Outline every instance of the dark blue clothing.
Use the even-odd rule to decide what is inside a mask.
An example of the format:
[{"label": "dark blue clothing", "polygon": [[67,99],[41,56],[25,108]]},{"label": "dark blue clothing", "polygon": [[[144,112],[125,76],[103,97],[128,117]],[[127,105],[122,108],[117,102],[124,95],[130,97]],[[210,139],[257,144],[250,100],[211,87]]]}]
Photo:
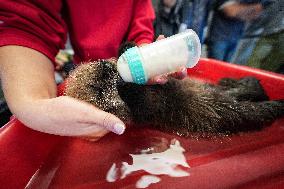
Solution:
[{"label": "dark blue clothing", "polygon": [[[209,31],[208,40],[210,41],[214,41],[218,40],[221,41],[234,40],[239,40],[241,37],[243,33],[245,24],[244,21],[242,21],[236,18],[232,18],[228,17],[224,14],[222,10],[219,10],[222,5],[231,0],[216,0],[214,7],[214,11],[210,27],[209,26]],[[241,0],[238,2],[248,4],[256,3],[260,3],[262,1],[260,0]]]},{"label": "dark blue clothing", "polygon": [[189,7],[190,7],[189,12],[187,26],[189,29],[193,29],[196,32],[200,39],[203,44],[203,40],[204,42],[203,35],[204,29],[207,24],[207,23],[209,12],[211,9],[211,7],[213,0],[190,0]]},{"label": "dark blue clothing", "polygon": [[208,57],[214,57],[215,59],[222,60],[228,62],[230,62],[235,51],[237,45],[237,41],[216,41],[209,45],[208,46]]},{"label": "dark blue clothing", "polygon": [[219,8],[225,3],[229,1],[230,0],[219,0],[215,3],[214,8],[214,10],[212,19],[211,24],[209,28],[208,41],[228,41],[232,40],[236,41],[237,40],[241,37],[243,30],[244,26],[244,22],[238,19],[234,18],[230,18],[225,15]]},{"label": "dark blue clothing", "polygon": [[179,32],[179,28],[182,23],[187,23],[187,17],[189,8],[188,5],[189,5],[188,0],[177,0],[176,5],[168,12],[165,11],[165,7],[162,0],[160,0],[156,11],[156,18],[154,22],[155,36],[156,37],[157,37],[162,34],[166,37],[176,34]]},{"label": "dark blue clothing", "polygon": [[[239,40],[242,36],[244,30],[245,24],[245,22],[239,19],[226,16],[220,8],[223,4],[231,0],[217,0],[214,5],[214,10],[212,19],[211,23],[209,27],[209,31],[207,39],[208,49],[208,57],[217,59],[230,62],[231,60],[231,56],[234,52],[236,47]],[[240,0],[239,2],[248,4],[253,3],[257,3],[261,1],[259,0]],[[218,44],[226,44],[227,48],[214,49],[218,46]],[[220,55],[221,53],[223,58],[221,59],[220,58],[221,56],[217,56],[215,55]],[[218,54],[217,51],[221,51]]]}]

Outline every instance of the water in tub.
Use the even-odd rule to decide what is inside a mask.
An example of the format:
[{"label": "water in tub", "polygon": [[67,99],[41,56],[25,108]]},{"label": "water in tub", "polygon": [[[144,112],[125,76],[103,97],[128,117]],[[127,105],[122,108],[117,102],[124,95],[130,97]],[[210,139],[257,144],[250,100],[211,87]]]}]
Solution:
[{"label": "water in tub", "polygon": [[[137,188],[147,188],[147,187],[163,181],[166,177],[162,177],[163,174],[172,177],[182,177],[189,176],[189,166],[184,155],[185,151],[180,142],[175,139],[152,136],[153,132],[140,136],[142,132],[137,132],[140,134],[132,134],[121,136],[120,140],[115,139],[116,135],[110,136],[111,140],[107,137],[95,143],[80,139],[75,139],[65,140],[54,149],[43,163],[30,179],[26,186],[27,189],[40,188],[46,189],[51,188],[78,188],[82,187],[89,188],[107,188],[118,183],[121,187],[124,181],[128,180]],[[123,151],[120,150],[123,145]]]},{"label": "water in tub", "polygon": [[137,181],[136,186],[138,188],[147,188],[150,184],[162,181],[159,175],[168,175],[172,177],[180,177],[189,176],[188,172],[178,167],[182,166],[185,168],[189,168],[189,165],[187,164],[185,156],[183,154],[184,150],[180,144],[178,140],[173,139],[169,148],[162,152],[154,153],[148,153],[154,150],[150,148],[141,151],[141,154],[130,154],[134,163],[130,164],[126,162],[122,162],[122,166],[118,169],[115,163],[113,164],[107,173],[106,178],[107,182],[114,182],[119,179],[123,179],[132,173],[142,170],[149,174],[143,176]]}]

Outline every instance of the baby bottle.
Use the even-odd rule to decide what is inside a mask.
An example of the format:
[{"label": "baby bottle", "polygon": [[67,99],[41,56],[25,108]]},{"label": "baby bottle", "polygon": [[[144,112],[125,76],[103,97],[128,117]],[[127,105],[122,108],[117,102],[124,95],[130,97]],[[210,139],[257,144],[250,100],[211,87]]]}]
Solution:
[{"label": "baby bottle", "polygon": [[176,71],[183,66],[190,68],[194,67],[197,63],[200,57],[201,51],[201,45],[199,39],[197,35],[194,31],[189,29],[184,32],[159,40],[147,45],[139,47],[133,47],[124,52],[119,58],[117,64],[117,68],[120,75],[125,82],[133,82],[139,84],[146,84],[149,78],[156,76]]}]

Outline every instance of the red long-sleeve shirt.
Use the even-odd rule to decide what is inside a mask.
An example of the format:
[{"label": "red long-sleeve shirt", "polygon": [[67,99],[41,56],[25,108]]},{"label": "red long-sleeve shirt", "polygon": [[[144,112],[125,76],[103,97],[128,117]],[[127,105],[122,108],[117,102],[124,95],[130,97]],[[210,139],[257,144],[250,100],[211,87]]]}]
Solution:
[{"label": "red long-sleeve shirt", "polygon": [[154,12],[150,0],[99,0],[85,0],[81,1],[75,0],[67,0],[69,1],[57,0],[0,0],[0,46],[9,45],[18,45],[31,48],[41,52],[53,61],[59,49],[63,48],[66,40],[66,33],[69,32],[72,45],[74,49],[77,62],[107,58],[117,56],[118,46],[125,40],[134,41],[138,44],[145,43],[149,43],[153,41],[153,29],[152,24],[154,17]]}]

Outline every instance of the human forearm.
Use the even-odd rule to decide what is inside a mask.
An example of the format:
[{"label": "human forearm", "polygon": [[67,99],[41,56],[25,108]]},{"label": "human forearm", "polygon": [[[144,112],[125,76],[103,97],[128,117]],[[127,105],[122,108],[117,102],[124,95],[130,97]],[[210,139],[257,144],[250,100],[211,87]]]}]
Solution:
[{"label": "human forearm", "polygon": [[54,75],[53,66],[50,60],[40,53],[34,50],[28,48],[17,46],[5,46],[0,48],[0,68],[1,80],[5,96],[6,99],[11,110],[15,115],[19,115],[24,107],[27,108],[27,105],[31,100],[51,98],[56,96],[56,85],[54,79]]},{"label": "human forearm", "polygon": [[94,138],[99,138],[106,134],[109,130],[121,135],[125,128],[124,123],[115,116],[99,109],[91,105],[66,96],[56,97],[56,85],[54,79],[54,75],[53,66],[50,60],[42,54],[34,50],[28,48],[16,46],[8,46],[4,47],[0,47],[0,72],[2,84],[7,101],[10,108],[17,118],[27,126],[35,130],[51,134],[70,136],[86,136]]}]

